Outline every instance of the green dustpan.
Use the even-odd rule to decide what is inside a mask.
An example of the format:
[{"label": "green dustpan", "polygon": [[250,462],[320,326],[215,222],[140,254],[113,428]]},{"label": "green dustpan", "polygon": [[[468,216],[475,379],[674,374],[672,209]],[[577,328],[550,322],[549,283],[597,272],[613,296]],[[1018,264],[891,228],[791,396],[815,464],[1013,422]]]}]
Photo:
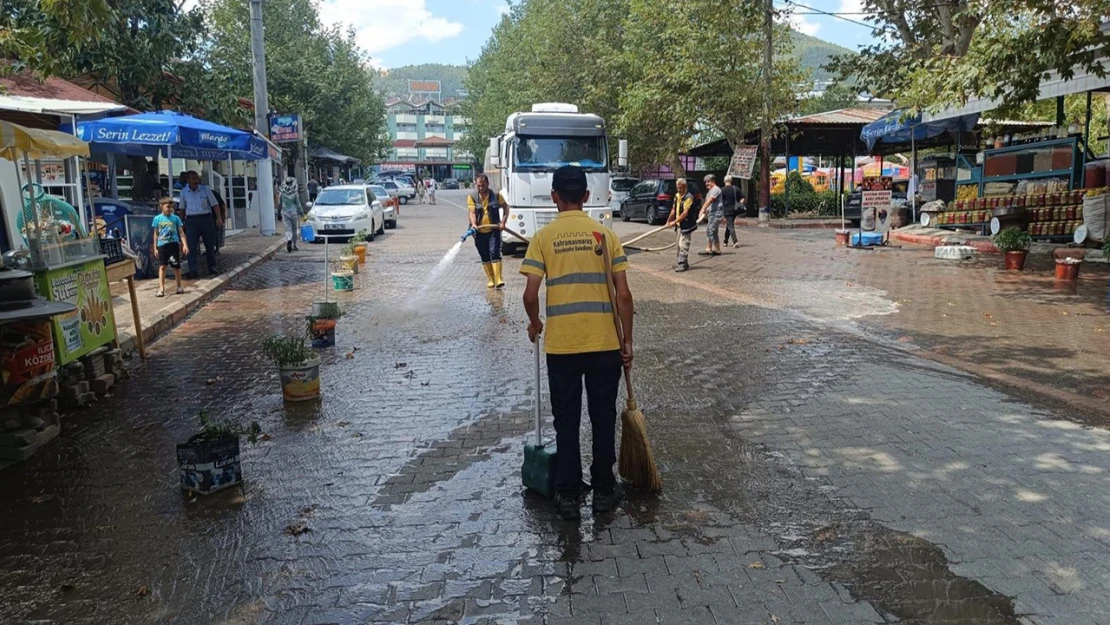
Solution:
[{"label": "green dustpan", "polygon": [[535,411],[535,439],[533,443],[526,443],[524,449],[524,460],[521,473],[523,485],[527,488],[545,497],[550,498],[554,496],[554,482],[556,451],[555,442],[544,443],[542,437],[540,375],[541,353],[539,336],[535,341],[535,392],[536,396]]}]

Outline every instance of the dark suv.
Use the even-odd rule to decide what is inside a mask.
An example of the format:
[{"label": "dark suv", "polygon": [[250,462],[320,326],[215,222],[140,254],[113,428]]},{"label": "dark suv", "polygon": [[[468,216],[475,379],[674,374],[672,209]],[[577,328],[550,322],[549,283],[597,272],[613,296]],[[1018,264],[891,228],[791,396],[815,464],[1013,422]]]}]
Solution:
[{"label": "dark suv", "polygon": [[[621,203],[620,214],[622,221],[643,220],[652,225],[660,225],[665,223],[673,207],[676,184],[676,179],[646,179],[635,185],[629,192],[629,196]],[[694,210],[700,211],[703,197],[701,190],[697,184],[687,179],[688,191],[694,195],[695,203]]]}]

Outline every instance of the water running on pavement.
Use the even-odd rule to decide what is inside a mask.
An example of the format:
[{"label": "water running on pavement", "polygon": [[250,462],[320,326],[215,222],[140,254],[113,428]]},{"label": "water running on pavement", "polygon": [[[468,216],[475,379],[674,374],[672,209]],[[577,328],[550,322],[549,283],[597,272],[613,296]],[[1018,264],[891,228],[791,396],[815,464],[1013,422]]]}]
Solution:
[{"label": "water running on pavement", "polygon": [[428,275],[424,283],[420,288],[418,295],[413,301],[420,301],[419,295],[424,294],[428,289],[437,279],[458,254],[462,245],[463,241],[457,241],[445,254]]}]

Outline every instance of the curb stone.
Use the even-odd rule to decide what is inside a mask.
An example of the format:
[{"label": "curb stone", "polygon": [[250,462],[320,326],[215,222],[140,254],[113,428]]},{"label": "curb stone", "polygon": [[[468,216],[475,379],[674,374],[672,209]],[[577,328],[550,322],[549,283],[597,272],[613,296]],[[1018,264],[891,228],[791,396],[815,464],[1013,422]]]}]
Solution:
[{"label": "curb stone", "polygon": [[[243,262],[223,272],[217,277],[196,281],[194,288],[183,297],[166,306],[151,316],[142,318],[144,344],[148,347],[158,338],[167,333],[182,322],[190,315],[225,291],[231,283],[256,266],[272,258],[285,245],[284,238],[260,253],[249,257]],[[137,347],[134,334],[128,331],[121,331],[118,338],[120,349],[125,353],[134,352]]]}]

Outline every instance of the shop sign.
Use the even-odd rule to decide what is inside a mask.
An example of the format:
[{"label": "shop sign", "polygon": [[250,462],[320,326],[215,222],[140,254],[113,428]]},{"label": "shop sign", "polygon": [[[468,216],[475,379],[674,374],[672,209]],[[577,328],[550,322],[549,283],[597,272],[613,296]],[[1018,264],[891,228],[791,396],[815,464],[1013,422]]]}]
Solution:
[{"label": "shop sign", "polygon": [[279,143],[297,142],[301,141],[303,135],[300,115],[271,115],[269,119],[270,137],[272,142]]},{"label": "shop sign", "polygon": [[50,321],[43,320],[6,323],[0,330],[0,373],[2,377],[0,388],[0,406],[10,406],[53,397],[57,392],[56,366]]},{"label": "shop sign", "polygon": [[453,165],[452,168],[453,170],[468,171],[471,169],[471,165]]},{"label": "shop sign", "polygon": [[59,364],[65,365],[101,346],[108,344],[115,339],[115,331],[111,295],[102,258],[62,268],[45,270],[37,276],[39,293],[51,301],[71,303],[76,306],[76,311],[52,317]]},{"label": "shop sign", "polygon": [[751,179],[758,150],[758,146],[740,146],[735,150],[730,162],[728,174],[736,178]]}]

